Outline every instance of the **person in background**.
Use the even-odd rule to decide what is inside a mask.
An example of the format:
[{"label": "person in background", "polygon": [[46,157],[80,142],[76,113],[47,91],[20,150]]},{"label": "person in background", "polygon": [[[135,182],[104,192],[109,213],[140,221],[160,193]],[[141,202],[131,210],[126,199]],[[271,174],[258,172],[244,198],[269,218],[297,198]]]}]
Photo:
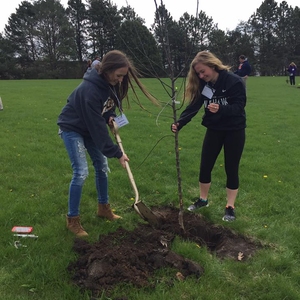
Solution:
[{"label": "person in background", "polygon": [[91,69],[92,61],[93,60],[89,59],[88,58],[86,67],[85,71],[86,73],[86,71]]},{"label": "person in background", "polygon": [[100,57],[98,56],[97,55],[91,65],[92,68],[96,67],[95,66],[100,64]]},{"label": "person in background", "polygon": [[297,67],[295,63],[293,62],[292,61],[287,69],[288,73],[289,73],[289,77],[290,85],[295,85],[295,78],[297,70]]},{"label": "person in background", "polygon": [[235,220],[235,201],[238,193],[239,183],[239,164],[243,152],[245,141],[246,116],[245,112],[246,96],[245,85],[240,77],[229,71],[229,67],[225,65],[213,54],[207,51],[202,51],[197,54],[191,63],[187,79],[187,84],[185,94],[185,98],[190,100],[189,104],[181,114],[177,122],[173,123],[171,127],[172,132],[177,132],[191,120],[198,112],[203,105],[204,109],[204,115],[202,119],[202,125],[207,128],[202,147],[199,180],[199,186],[200,190],[199,199],[187,208],[190,212],[202,207],[208,206],[208,196],[211,185],[211,173],[217,158],[222,148],[224,149],[225,170],[227,178],[226,183],[226,189],[227,199],[223,221],[231,221]]},{"label": "person in background", "polygon": [[83,186],[88,175],[87,152],[91,158],[95,172],[95,179],[98,203],[98,208],[97,215],[112,221],[120,218],[120,216],[114,214],[110,206],[108,196],[108,176],[107,178],[108,167],[107,158],[117,158],[124,169],[129,159],[126,154],[121,151],[118,145],[113,143],[107,125],[112,126],[113,118],[116,116],[115,111],[116,107],[122,115],[122,100],[127,97],[129,86],[136,96],[136,86],[140,89],[147,98],[157,105],[157,102],[146,89],[142,84],[138,78],[138,73],[134,66],[123,52],[114,50],[107,53],[100,64],[85,73],[82,81],[69,96],[66,104],[63,108],[58,118],[59,133],[64,142],[71,164],[73,170],[73,174],[69,188],[67,222],[67,228],[77,236],[81,237],[89,235],[82,226],[80,220],[80,205]]},{"label": "person in background", "polygon": [[246,87],[246,81],[251,72],[251,67],[249,63],[247,57],[246,59],[245,55],[240,55],[239,58],[239,64],[238,68],[235,72],[235,74],[236,74],[242,78]]}]

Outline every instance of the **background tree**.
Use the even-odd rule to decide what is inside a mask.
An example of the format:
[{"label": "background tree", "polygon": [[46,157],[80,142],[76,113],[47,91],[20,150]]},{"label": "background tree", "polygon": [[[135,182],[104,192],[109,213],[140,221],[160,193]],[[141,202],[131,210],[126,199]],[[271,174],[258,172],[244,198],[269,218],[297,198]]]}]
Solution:
[{"label": "background tree", "polygon": [[111,1],[107,0],[88,0],[88,17],[89,19],[87,25],[88,39],[87,39],[90,44],[90,48],[93,56],[98,56],[102,57],[105,53],[115,48],[116,38],[117,33],[115,29],[120,27],[121,23],[121,16],[120,16],[116,5],[113,5]]},{"label": "background tree", "polygon": [[[238,56],[243,53],[248,57],[254,73],[262,75],[284,75],[286,65],[293,61],[300,66],[300,7],[291,8],[285,0],[279,4],[273,0],[264,0],[247,22],[240,22],[234,30],[225,32],[218,29],[218,25],[202,11],[194,16],[184,12],[178,21],[174,20],[162,1],[155,11],[151,28],[147,28],[143,19],[137,15],[132,7],[128,6],[119,9],[111,0],[84,0],[69,0],[67,10],[60,4],[60,0],[30,0],[21,2],[15,13],[11,14],[8,23],[5,27],[1,45],[8,45],[13,46],[13,52],[4,46],[0,50],[3,56],[12,56],[10,63],[15,62],[7,72],[0,73],[1,78],[81,78],[85,64],[84,60],[97,55],[101,57],[109,50],[118,48],[126,52],[142,70],[145,76],[154,76],[169,77],[170,73],[174,72],[174,76],[185,76],[191,59],[199,51],[207,49],[213,52],[225,62],[235,68],[238,62]],[[7,64],[0,62],[0,70],[7,70]],[[163,43],[168,45],[169,53],[162,49]],[[164,37],[169,37],[167,42]]]},{"label": "background tree", "polygon": [[[185,12],[178,22],[180,30],[178,30],[176,34],[177,38],[177,42],[181,47],[179,53],[179,62],[177,71],[181,69],[182,75],[186,75],[189,67],[189,63],[187,65],[186,62],[188,62],[195,56],[197,52],[204,50],[208,50],[212,51],[211,46],[210,40],[213,36],[212,34],[217,30],[217,26],[213,23],[212,18],[208,17],[202,10],[196,17],[192,16]],[[186,65],[182,65],[184,61]],[[184,67],[184,69],[181,68]]]},{"label": "background tree", "polygon": [[251,21],[251,25],[253,28],[253,36],[256,48],[256,54],[257,58],[260,68],[260,74],[264,76],[268,76],[277,74],[278,66],[276,60],[276,56],[271,55],[271,50],[275,49],[278,39],[276,36],[276,27],[278,26],[278,22],[277,13],[278,11],[276,2],[272,0],[265,0],[257,10],[253,16]]},{"label": "background tree", "polygon": [[117,31],[116,46],[117,48],[126,53],[133,59],[137,68],[143,75],[147,77],[151,77],[160,76],[162,73],[162,62],[159,50],[153,36],[145,26],[138,20],[125,20]]},{"label": "background tree", "polygon": [[225,34],[225,32],[219,29],[213,29],[211,33],[210,32],[210,37],[208,45],[208,49],[222,60],[224,63],[228,64],[232,64],[231,58],[234,57],[236,51],[231,46],[229,42],[229,36]]},{"label": "background tree", "polygon": [[197,17],[192,19],[194,24],[193,23],[193,28],[194,28],[192,37],[194,42],[193,43],[198,51],[206,50],[207,49],[209,44],[210,34],[213,30],[217,29],[217,25],[214,24],[212,18],[207,16],[204,11],[200,11]]},{"label": "background tree", "polygon": [[58,77],[58,73],[60,68],[58,62],[68,59],[68,60],[76,58],[75,54],[74,33],[72,27],[68,21],[65,10],[58,0],[40,0],[32,4],[26,1],[22,2],[15,14],[11,15],[8,24],[5,28],[6,37],[10,43],[14,45],[15,49],[15,55],[19,68],[20,78],[24,77],[31,78],[37,74],[44,78],[51,77]]},{"label": "background tree", "polygon": [[291,52],[291,56],[290,60],[298,61],[298,65],[300,65],[299,60],[300,62],[300,42],[299,38],[300,34],[300,7],[296,7],[295,9],[291,11],[291,17],[290,28],[288,36],[287,44],[291,46],[292,51]]},{"label": "background tree", "polygon": [[145,25],[145,21],[136,14],[134,10],[130,5],[126,7],[122,7],[119,11],[121,18],[121,24],[120,28],[115,28],[116,32],[117,31],[116,48],[121,50],[129,55],[134,61],[137,68],[144,76],[149,77],[155,77],[155,75],[160,74],[161,68],[162,70],[161,58],[155,39],[151,33]]},{"label": "background tree", "polygon": [[74,31],[67,17],[65,9],[58,0],[41,0],[36,3],[35,7],[37,24],[36,37],[39,38],[38,43],[39,47],[38,50],[42,58],[49,63],[49,66],[52,71],[56,70],[58,66],[57,62],[60,60],[71,59],[76,59],[76,47],[74,41]]},{"label": "background tree", "polygon": [[194,33],[195,29],[194,24],[194,20],[195,18],[187,13],[184,13],[182,17],[180,18],[178,22],[182,35],[178,36],[180,37],[180,44],[182,45],[181,54],[181,62],[182,60],[185,62],[185,65],[181,65],[181,67],[184,67],[182,74],[184,77],[187,73],[190,65],[186,64],[187,61],[188,63],[197,51],[194,40]]},{"label": "background tree", "polygon": [[[37,35],[36,28],[37,24],[35,7],[27,1],[23,1],[16,10],[16,12],[11,15],[5,28],[5,37],[10,45],[14,46],[13,56],[18,67],[19,73],[16,78],[31,77],[30,66],[39,58],[39,54],[37,48],[37,41],[36,37]],[[13,69],[17,68],[15,66]]]},{"label": "background tree", "polygon": [[85,4],[83,4],[82,0],[69,0],[68,2],[68,6],[66,12],[74,30],[74,37],[77,53],[77,58],[80,64],[82,65],[83,59],[88,56],[88,45],[86,41],[87,32],[86,29],[87,18],[88,18],[86,9]]},{"label": "background tree", "polygon": [[18,72],[16,68],[16,58],[14,57],[15,47],[8,39],[5,39],[0,33],[0,79],[9,79],[13,78],[13,80],[18,73]]},{"label": "background tree", "polygon": [[283,75],[286,67],[289,65],[288,57],[292,57],[293,48],[295,47],[293,42],[291,46],[289,42],[291,40],[291,36],[293,35],[292,31],[286,29],[292,28],[292,9],[288,7],[287,2],[282,2],[277,10],[278,24],[277,28],[275,29],[275,33],[278,40],[276,47],[273,51],[281,65],[282,71],[280,75]]},{"label": "background tree", "polygon": [[122,23],[126,21],[137,21],[144,25],[145,23],[144,19],[143,19],[137,15],[133,8],[129,5],[125,7],[123,5],[119,11],[120,14],[122,19],[121,21]]},{"label": "background tree", "polygon": [[[164,67],[164,77],[169,77],[173,70],[168,69],[171,67],[173,68],[173,64],[170,64],[170,61],[174,61],[174,53],[172,53],[173,44],[171,44],[169,33],[169,31],[174,24],[173,18],[172,17],[164,5],[163,4],[156,8],[155,17],[155,21],[152,27],[153,32],[160,52],[162,57],[162,63]],[[167,49],[164,45],[168,45]]]}]

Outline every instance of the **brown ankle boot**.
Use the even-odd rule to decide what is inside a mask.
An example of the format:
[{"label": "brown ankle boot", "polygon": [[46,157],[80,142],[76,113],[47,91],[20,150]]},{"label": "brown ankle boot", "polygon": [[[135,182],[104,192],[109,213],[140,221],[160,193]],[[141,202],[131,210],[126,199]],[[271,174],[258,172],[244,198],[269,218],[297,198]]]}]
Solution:
[{"label": "brown ankle boot", "polygon": [[98,216],[101,217],[106,218],[111,221],[118,219],[122,218],[121,217],[117,215],[115,215],[112,211],[110,207],[110,204],[98,204]]},{"label": "brown ankle boot", "polygon": [[66,216],[67,220],[67,228],[78,237],[81,237],[88,236],[88,234],[83,228],[81,225],[80,221],[80,217],[78,216],[74,217],[70,217]]}]

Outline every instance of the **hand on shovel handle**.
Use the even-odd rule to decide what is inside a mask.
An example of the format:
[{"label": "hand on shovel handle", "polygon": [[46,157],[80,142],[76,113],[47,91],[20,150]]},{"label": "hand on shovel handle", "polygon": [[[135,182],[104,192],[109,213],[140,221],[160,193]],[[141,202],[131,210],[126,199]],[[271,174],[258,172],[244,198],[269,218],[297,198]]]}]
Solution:
[{"label": "hand on shovel handle", "polygon": [[117,130],[118,130],[117,126],[114,120],[110,120],[111,129],[121,150],[123,152],[123,156],[120,158],[119,159],[120,164],[124,167],[122,168],[126,168],[126,163],[129,162],[129,159],[125,153],[120,136],[117,134]]},{"label": "hand on shovel handle", "polygon": [[119,157],[119,161],[123,168],[126,168],[126,164],[129,160],[129,159],[126,154],[123,153],[123,155],[120,159]]}]

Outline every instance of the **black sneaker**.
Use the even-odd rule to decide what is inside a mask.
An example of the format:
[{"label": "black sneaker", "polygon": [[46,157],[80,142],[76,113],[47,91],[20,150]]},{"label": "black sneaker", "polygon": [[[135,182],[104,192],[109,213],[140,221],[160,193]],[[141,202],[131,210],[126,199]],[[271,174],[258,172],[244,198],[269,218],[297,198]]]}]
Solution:
[{"label": "black sneaker", "polygon": [[188,207],[189,212],[190,211],[193,211],[199,208],[203,207],[207,207],[209,206],[208,201],[209,200],[204,200],[200,198],[199,198],[196,202]]},{"label": "black sneaker", "polygon": [[221,219],[224,221],[234,221],[235,219],[235,215],[234,208],[230,206],[229,206],[225,208],[225,214],[223,218]]}]

